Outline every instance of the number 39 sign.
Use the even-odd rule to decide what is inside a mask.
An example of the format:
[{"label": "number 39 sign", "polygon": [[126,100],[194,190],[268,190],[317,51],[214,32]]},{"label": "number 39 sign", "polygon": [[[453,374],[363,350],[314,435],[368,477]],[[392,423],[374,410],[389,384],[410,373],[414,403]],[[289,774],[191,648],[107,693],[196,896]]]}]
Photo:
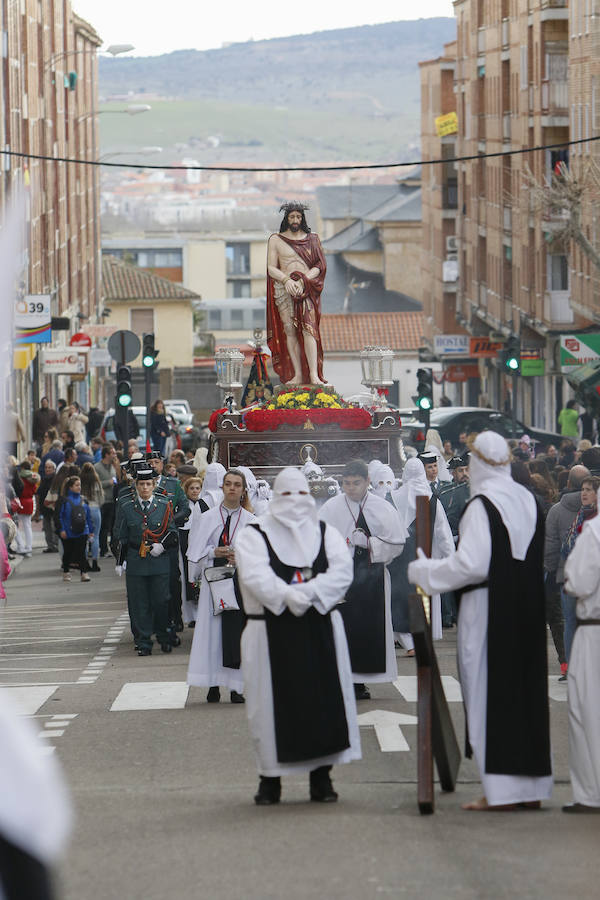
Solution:
[{"label": "number 39 sign", "polygon": [[39,294],[41,295],[28,295],[17,301],[15,311],[15,343],[51,343],[51,295]]}]

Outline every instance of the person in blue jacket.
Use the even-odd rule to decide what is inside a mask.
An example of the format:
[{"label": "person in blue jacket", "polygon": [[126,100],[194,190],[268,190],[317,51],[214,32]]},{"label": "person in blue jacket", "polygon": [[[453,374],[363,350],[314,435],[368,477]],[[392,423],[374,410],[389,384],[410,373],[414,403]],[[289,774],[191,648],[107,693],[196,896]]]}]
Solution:
[{"label": "person in blue jacket", "polygon": [[90,577],[87,573],[88,566],[86,558],[86,551],[87,543],[93,536],[93,523],[88,503],[81,497],[81,481],[79,476],[70,476],[64,483],[61,493],[61,504],[59,512],[60,534],[63,545],[63,557],[62,561],[63,579],[66,583],[71,581],[70,569],[71,563],[79,566],[82,582],[90,582]]}]

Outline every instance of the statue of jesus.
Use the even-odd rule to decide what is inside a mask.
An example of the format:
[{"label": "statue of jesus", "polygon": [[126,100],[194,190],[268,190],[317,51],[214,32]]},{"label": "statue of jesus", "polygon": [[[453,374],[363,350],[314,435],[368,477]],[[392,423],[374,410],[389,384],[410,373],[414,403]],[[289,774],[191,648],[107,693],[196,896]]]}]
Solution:
[{"label": "statue of jesus", "polygon": [[284,212],[279,233],[271,234],[268,244],[267,269],[267,341],[272,354],[273,367],[283,383],[292,385],[309,384],[324,384],[322,368],[323,353],[320,335],[320,299],[326,271],[326,262],[318,235],[312,233],[306,221],[305,211],[309,207],[294,201],[282,205],[279,210]]}]

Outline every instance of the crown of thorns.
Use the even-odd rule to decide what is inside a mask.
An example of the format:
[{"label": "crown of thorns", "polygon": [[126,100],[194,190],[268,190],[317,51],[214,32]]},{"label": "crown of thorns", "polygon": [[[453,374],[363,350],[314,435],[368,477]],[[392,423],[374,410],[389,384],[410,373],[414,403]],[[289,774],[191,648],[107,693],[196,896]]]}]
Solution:
[{"label": "crown of thorns", "polygon": [[303,212],[309,209],[310,207],[302,202],[296,201],[289,201],[289,202],[282,204],[279,209],[280,212],[284,211],[287,215],[288,214],[293,211]]},{"label": "crown of thorns", "polygon": [[508,458],[500,460],[495,460],[489,457],[488,457],[477,448],[474,443],[478,435],[479,434],[473,433],[467,436],[467,445],[469,452],[473,454],[487,464],[493,467],[500,467],[509,465],[513,459],[512,453],[509,451]]}]

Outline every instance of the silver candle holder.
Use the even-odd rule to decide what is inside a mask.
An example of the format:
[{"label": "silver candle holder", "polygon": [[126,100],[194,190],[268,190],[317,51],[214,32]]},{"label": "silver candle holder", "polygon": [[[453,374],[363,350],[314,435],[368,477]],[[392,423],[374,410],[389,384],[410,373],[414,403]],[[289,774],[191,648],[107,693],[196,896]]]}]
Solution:
[{"label": "silver candle holder", "polygon": [[373,406],[380,409],[388,409],[388,404],[383,390],[393,384],[393,363],[394,355],[393,350],[387,347],[367,346],[360,353],[361,368],[363,377],[361,383],[370,389],[372,394]]},{"label": "silver candle holder", "polygon": [[219,348],[215,353],[215,365],[217,376],[217,387],[219,387],[225,392],[225,402],[229,409],[230,414],[236,409],[235,392],[241,390],[243,386],[242,379],[242,369],[245,357],[238,348]]}]

